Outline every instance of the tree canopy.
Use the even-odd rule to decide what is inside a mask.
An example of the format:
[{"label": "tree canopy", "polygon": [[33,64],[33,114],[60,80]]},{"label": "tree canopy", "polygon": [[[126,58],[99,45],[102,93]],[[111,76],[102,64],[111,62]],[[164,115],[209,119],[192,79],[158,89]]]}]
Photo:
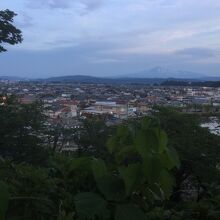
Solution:
[{"label": "tree canopy", "polygon": [[22,34],[21,30],[20,30],[13,25],[14,19],[14,18],[17,14],[14,12],[7,9],[6,10],[0,11],[0,53],[3,52],[7,51],[3,45],[6,44],[14,45],[22,42],[23,41]]}]

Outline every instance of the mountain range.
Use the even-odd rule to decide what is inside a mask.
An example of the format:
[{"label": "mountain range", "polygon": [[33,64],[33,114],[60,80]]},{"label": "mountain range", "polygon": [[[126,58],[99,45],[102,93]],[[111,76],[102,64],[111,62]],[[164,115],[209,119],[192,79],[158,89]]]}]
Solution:
[{"label": "mountain range", "polygon": [[176,70],[160,67],[159,66],[148,70],[146,70],[132,74],[126,75],[127,77],[142,78],[171,78],[188,79],[195,79],[207,77],[203,74],[193,72],[180,70]]},{"label": "mountain range", "polygon": [[16,81],[22,81],[29,80],[27,78],[15,76],[0,76],[0,80]]},{"label": "mountain range", "polygon": [[[159,84],[167,80],[190,81],[216,81],[220,80],[220,75],[214,77],[203,74],[188,71],[178,70],[174,70],[166,68],[158,67],[154,67],[154,68],[147,70],[135,73],[123,75],[118,74],[117,77],[113,76],[106,77],[102,77],[85,75],[74,75],[64,76],[52,77],[44,79],[38,79],[39,81],[54,82],[58,82],[91,83],[101,83],[124,84],[132,83],[143,84],[152,84],[157,83]],[[6,80],[17,81],[26,81],[26,78],[19,77],[5,76],[0,77],[0,79]],[[28,80],[33,80],[32,78]]]}]

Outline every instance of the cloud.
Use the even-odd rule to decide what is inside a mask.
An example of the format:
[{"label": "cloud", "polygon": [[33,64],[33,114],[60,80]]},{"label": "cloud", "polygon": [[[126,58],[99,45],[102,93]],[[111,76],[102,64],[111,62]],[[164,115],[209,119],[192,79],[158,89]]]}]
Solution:
[{"label": "cloud", "polygon": [[19,15],[19,20],[16,22],[19,27],[23,29],[24,28],[30,27],[33,26],[33,19],[30,15],[25,12],[20,12]]},{"label": "cloud", "polygon": [[88,11],[92,11],[97,9],[103,4],[103,0],[81,0],[82,4],[84,4],[84,5]]},{"label": "cloud", "polygon": [[202,48],[186,48],[184,49],[175,51],[174,54],[175,55],[183,60],[187,61],[188,63],[201,64],[220,64],[220,49]]},{"label": "cloud", "polygon": [[175,52],[176,55],[187,56],[198,58],[214,57],[217,53],[218,52],[212,49],[206,48],[184,48],[186,49],[178,50]]},{"label": "cloud", "polygon": [[58,8],[62,9],[69,8],[70,4],[70,0],[36,0],[38,1],[34,0],[27,0],[27,6],[30,8],[38,9],[41,8],[47,8],[54,9]]},{"label": "cloud", "polygon": [[[17,12],[18,15],[15,20],[24,33],[24,41],[21,45],[12,46],[13,50],[20,51],[24,50],[35,53],[51,53],[51,54],[65,50],[62,55],[66,59],[60,59],[60,68],[68,68],[73,69],[76,62],[80,71],[84,69],[86,74],[91,67],[93,72],[129,71],[133,69],[144,69],[148,66],[161,65],[182,65],[181,69],[186,67],[190,69],[194,66],[202,70],[207,63],[219,63],[220,57],[219,51],[220,23],[220,1],[218,0],[196,0],[21,0],[17,1],[13,0],[1,1],[1,8],[9,8]],[[70,48],[72,51],[68,67],[67,62],[66,55]],[[56,62],[51,61],[46,64],[52,68],[53,63],[58,63],[58,57]],[[46,61],[48,59],[42,59],[42,72]],[[74,62],[72,56],[74,54]]]},{"label": "cloud", "polygon": [[101,6],[103,2],[103,0],[25,0],[27,1],[27,5],[29,8],[38,9],[46,8],[53,9],[61,9],[76,8],[76,9],[80,8],[85,11],[91,11],[95,10]]},{"label": "cloud", "polygon": [[172,7],[176,6],[177,1],[175,0],[162,0],[158,3],[162,6],[167,7]]},{"label": "cloud", "polygon": [[121,59],[111,58],[99,58],[95,57],[97,58],[90,58],[88,59],[89,63],[97,64],[101,64],[104,63],[102,64],[107,63],[120,63],[125,61]]}]

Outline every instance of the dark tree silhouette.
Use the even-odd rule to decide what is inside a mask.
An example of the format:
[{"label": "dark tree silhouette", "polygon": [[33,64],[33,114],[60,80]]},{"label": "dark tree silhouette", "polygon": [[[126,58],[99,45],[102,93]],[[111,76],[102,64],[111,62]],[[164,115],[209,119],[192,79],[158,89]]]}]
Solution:
[{"label": "dark tree silhouette", "polygon": [[6,10],[0,11],[0,53],[3,52],[7,51],[3,46],[2,44],[9,44],[14,45],[22,42],[23,38],[22,39],[22,34],[21,30],[17,29],[13,24],[14,19],[13,19],[17,14],[7,9]]}]

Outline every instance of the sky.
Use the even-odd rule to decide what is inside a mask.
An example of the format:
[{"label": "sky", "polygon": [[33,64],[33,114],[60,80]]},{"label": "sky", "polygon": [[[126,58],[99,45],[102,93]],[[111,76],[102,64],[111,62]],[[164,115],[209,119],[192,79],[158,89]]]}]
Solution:
[{"label": "sky", "polygon": [[8,52],[0,54],[0,76],[19,76],[33,78],[67,75],[77,75],[116,76],[139,72],[158,66],[175,70],[186,70],[209,76],[220,76],[220,0],[214,0],[36,0],[0,0],[0,10],[9,9],[14,11],[18,14],[15,20],[15,25],[22,30],[24,40],[21,45],[7,46]]}]

